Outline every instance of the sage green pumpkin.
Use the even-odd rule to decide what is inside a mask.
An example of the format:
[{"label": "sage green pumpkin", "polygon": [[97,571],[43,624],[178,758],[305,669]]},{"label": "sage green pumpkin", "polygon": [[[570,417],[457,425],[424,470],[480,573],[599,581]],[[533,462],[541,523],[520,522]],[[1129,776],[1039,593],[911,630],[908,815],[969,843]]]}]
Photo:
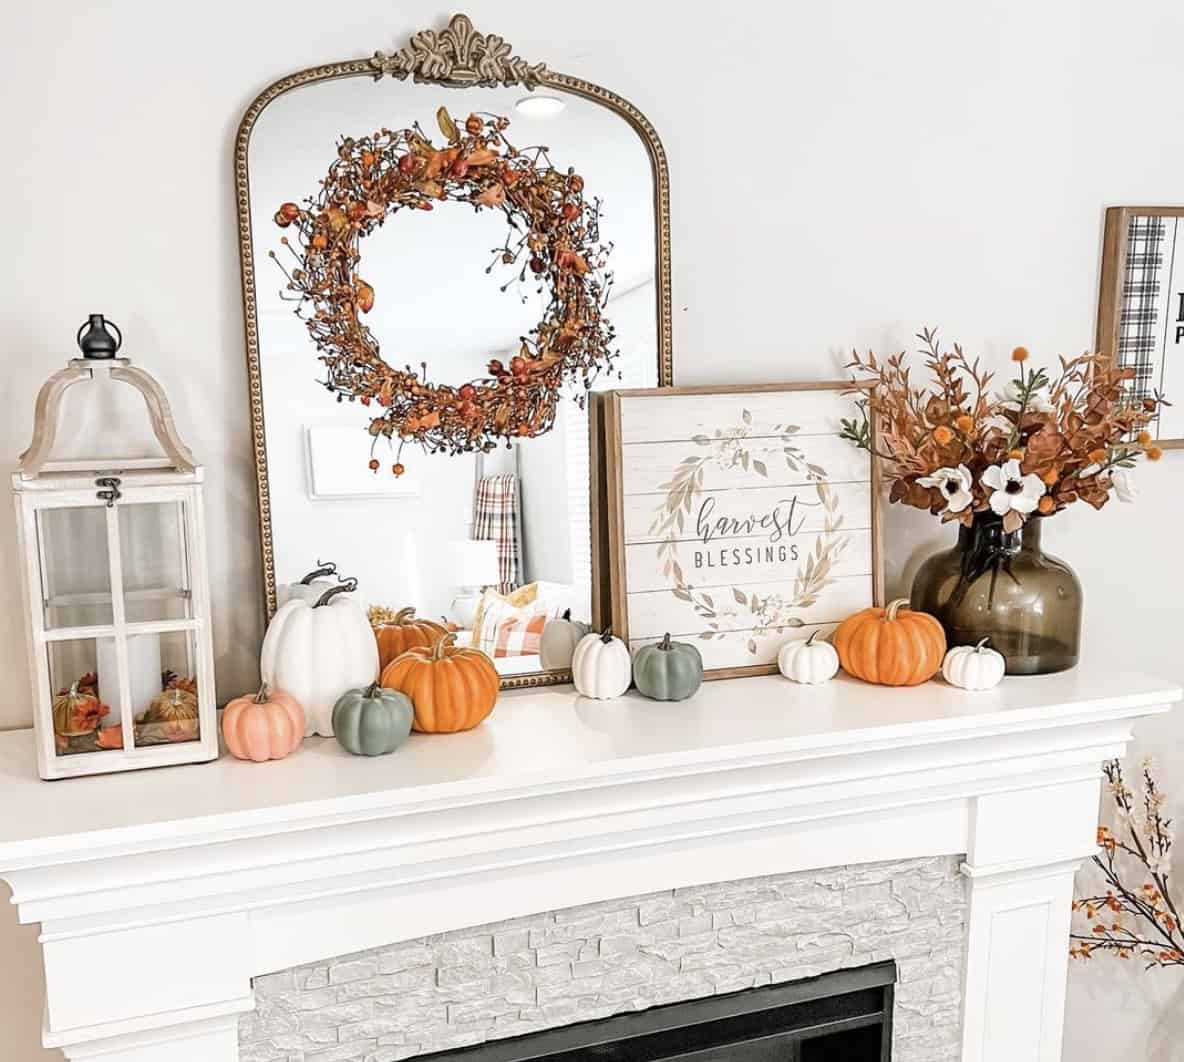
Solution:
[{"label": "sage green pumpkin", "polygon": [[642,647],[635,653],[633,665],[634,684],[641,693],[652,700],[679,701],[687,699],[697,691],[703,681],[703,663],[699,652],[692,644],[673,641],[667,632],[661,642]]},{"label": "sage green pumpkin", "polygon": [[352,754],[370,756],[389,754],[399,747],[410,734],[414,712],[411,700],[400,691],[385,689],[373,683],[368,689],[350,689],[337,700],[332,713],[332,728],[337,741]]}]

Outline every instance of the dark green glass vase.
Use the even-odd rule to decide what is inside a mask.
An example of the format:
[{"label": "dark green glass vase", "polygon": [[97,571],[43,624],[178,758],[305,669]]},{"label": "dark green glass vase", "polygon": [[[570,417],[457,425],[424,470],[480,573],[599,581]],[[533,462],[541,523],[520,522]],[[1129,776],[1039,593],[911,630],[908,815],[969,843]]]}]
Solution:
[{"label": "dark green glass vase", "polygon": [[1062,561],[1044,553],[1041,548],[1042,517],[1030,517],[1018,532],[1004,533],[1000,518],[991,513],[977,516],[971,527],[960,526],[957,546],[926,559],[914,578],[910,598],[911,608],[935,615],[943,626],[950,646],[973,645],[987,637],[989,645],[1005,657],[1007,675],[1039,675],[1066,670],[1077,665],[1082,611],[1082,588],[1072,569]]}]

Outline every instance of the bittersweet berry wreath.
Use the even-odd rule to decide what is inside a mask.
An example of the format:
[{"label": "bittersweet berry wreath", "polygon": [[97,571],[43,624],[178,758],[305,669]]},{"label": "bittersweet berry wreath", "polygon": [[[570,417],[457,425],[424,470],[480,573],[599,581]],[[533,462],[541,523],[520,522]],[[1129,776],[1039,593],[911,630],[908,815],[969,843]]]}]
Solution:
[{"label": "bittersweet berry wreath", "polygon": [[[606,265],[612,246],[600,240],[600,200],[584,198],[584,179],[572,169],[562,171],[551,164],[546,147],[518,149],[507,140],[507,117],[470,114],[460,128],[442,106],[436,117],[449,146],[436,148],[418,126],[342,140],[318,195],[280,206],[275,224],[296,230],[299,237],[280,241],[297,259],[286,271],[288,299],[294,299],[328,375],[321,383],[342,400],[378,409],[368,422],[372,439],[418,443],[430,452],[464,453],[491,450],[501,441],[541,435],[552,427],[563,388],[576,383],[576,400],[582,403],[594,379],[613,365],[615,332],[603,313],[612,279]],[[509,282],[534,279],[549,296],[544,315],[505,365],[499,358],[488,362],[488,376],[456,384],[430,382],[427,367],[395,369],[382,358],[379,343],[362,319],[379,295],[361,276],[361,242],[401,209],[429,210],[448,201],[505,214],[508,236],[484,271],[517,266]]]}]

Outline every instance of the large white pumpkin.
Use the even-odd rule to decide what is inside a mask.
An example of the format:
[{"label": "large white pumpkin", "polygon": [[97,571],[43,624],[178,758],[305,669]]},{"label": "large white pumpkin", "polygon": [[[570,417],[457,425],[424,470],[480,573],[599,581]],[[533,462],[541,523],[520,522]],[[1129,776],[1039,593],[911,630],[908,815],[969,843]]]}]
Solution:
[{"label": "large white pumpkin", "polygon": [[336,566],[332,563],[327,563],[310,572],[297,582],[277,585],[277,606],[281,607],[291,600],[299,599],[314,604],[328,590],[337,584],[331,577],[336,576]]},{"label": "large white pumpkin", "polygon": [[365,612],[348,596],[349,584],[345,584],[326,590],[315,604],[300,598],[290,600],[277,611],[266,633],[261,654],[261,673],[263,682],[294,697],[305,709],[306,735],[333,736],[332,713],[335,703],[347,690],[367,686],[376,681],[379,664],[377,643]]},{"label": "large white pumpkin", "polygon": [[620,697],[628,690],[632,677],[632,660],[627,646],[619,639],[612,636],[609,630],[602,634],[590,633],[581,639],[574,650],[571,666],[574,684],[577,692],[586,697],[597,699],[610,699]]}]

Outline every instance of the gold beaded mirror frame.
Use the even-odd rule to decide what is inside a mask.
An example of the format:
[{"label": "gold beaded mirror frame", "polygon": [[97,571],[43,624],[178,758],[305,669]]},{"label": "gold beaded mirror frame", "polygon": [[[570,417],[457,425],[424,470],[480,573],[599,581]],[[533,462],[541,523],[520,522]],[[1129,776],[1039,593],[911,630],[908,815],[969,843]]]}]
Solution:
[{"label": "gold beaded mirror frame", "polygon": [[445,29],[416,32],[400,50],[301,70],[272,83],[247,107],[235,145],[235,187],[266,612],[269,618],[306,573],[330,559],[358,581],[363,604],[446,622],[495,658],[505,688],[569,681],[571,671],[540,648],[541,617],[565,615],[599,627],[609,623],[608,573],[600,568],[603,500],[598,390],[673,384],[669,194],[667,161],[656,132],[639,109],[609,90],[518,57],[502,36],[478,32],[466,15],[455,15]]}]

